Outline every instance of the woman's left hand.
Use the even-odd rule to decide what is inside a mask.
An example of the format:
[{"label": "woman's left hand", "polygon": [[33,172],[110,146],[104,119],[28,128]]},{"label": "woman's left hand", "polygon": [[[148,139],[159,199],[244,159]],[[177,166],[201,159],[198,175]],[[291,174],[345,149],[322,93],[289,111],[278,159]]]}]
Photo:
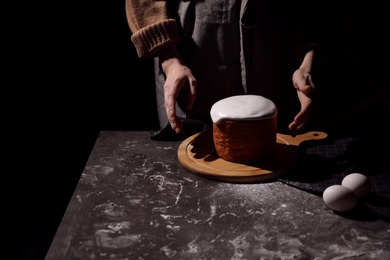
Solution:
[{"label": "woman's left hand", "polygon": [[306,128],[310,121],[312,117],[314,111],[313,96],[314,98],[315,87],[314,83],[312,79],[311,73],[301,68],[294,72],[293,77],[293,84],[297,92],[298,97],[301,105],[301,109],[295,117],[293,121],[289,125],[289,130],[291,131],[291,135],[295,136]]}]

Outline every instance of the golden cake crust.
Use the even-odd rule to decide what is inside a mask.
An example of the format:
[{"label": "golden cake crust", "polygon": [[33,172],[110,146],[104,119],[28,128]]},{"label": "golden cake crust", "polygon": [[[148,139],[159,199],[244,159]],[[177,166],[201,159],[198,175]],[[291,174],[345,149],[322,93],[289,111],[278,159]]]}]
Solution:
[{"label": "golden cake crust", "polygon": [[219,157],[225,160],[238,163],[249,163],[262,161],[272,157],[275,151],[276,143],[277,119],[276,114],[274,117],[262,119],[250,120],[238,120],[228,119],[222,120],[217,123],[213,123],[213,137],[215,149]]}]

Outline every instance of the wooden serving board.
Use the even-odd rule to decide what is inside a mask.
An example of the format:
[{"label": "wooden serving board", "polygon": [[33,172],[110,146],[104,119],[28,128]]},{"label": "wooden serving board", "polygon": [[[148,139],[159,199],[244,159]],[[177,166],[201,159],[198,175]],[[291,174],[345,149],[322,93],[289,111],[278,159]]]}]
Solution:
[{"label": "wooden serving board", "polygon": [[184,140],[180,145],[178,149],[178,159],[182,166],[193,173],[206,178],[227,182],[244,183],[259,182],[269,180],[277,177],[288,172],[296,163],[300,154],[299,146],[302,142],[310,140],[320,140],[324,139],[328,136],[325,132],[313,131],[309,132],[293,137],[289,135],[281,134],[277,133],[277,139],[276,150],[274,156],[266,161],[250,164],[246,164],[230,162],[220,158],[218,156],[214,149],[213,136],[211,131],[197,133]]}]

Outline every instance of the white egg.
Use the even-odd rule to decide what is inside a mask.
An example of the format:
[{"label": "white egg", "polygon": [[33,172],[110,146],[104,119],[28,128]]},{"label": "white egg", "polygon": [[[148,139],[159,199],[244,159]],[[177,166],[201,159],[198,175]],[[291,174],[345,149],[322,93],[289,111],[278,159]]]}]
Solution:
[{"label": "white egg", "polygon": [[371,184],[368,177],[362,174],[358,173],[352,173],[348,175],[343,178],[341,185],[345,187],[346,187],[356,194],[355,195],[359,198],[361,198],[365,196],[370,192],[371,188]]},{"label": "white egg", "polygon": [[358,200],[355,194],[349,189],[348,188],[341,185],[332,185],[325,189],[323,193],[323,199],[326,205],[331,209],[337,211],[347,211],[352,209],[357,205],[358,201]]}]

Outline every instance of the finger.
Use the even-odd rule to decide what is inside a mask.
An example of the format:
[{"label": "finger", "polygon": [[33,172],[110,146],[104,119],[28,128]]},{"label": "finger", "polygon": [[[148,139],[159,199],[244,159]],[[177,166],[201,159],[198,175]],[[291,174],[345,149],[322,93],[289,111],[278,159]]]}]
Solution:
[{"label": "finger", "polygon": [[295,137],[297,132],[296,127],[296,126],[295,122],[291,122],[293,123],[290,123],[288,127],[290,131],[291,136],[294,137]]},{"label": "finger", "polygon": [[177,118],[175,110],[171,108],[167,108],[166,113],[167,113],[167,117],[172,129],[177,133],[181,133],[182,128],[182,124],[178,117]]},{"label": "finger", "polygon": [[193,77],[191,80],[190,78],[188,82],[189,86],[189,90],[190,90],[186,98],[186,108],[191,110],[194,104],[196,99],[197,87],[197,82]]},{"label": "finger", "polygon": [[298,134],[302,132],[306,128],[307,122],[303,122],[300,124],[294,121],[295,122],[290,123],[289,128],[291,136],[294,137]]},{"label": "finger", "polygon": [[293,122],[290,123],[288,127],[291,133],[291,136],[295,137],[297,133],[297,128],[299,123],[300,113],[302,112],[299,112],[294,118]]},{"label": "finger", "polygon": [[164,105],[166,112],[168,121],[171,126],[172,129],[175,130],[176,133],[180,133],[181,131],[181,121],[180,123],[176,115],[176,108],[175,103],[176,105],[176,99],[174,95],[172,94],[167,93],[167,90],[165,93],[165,98]]},{"label": "finger", "polygon": [[310,116],[305,110],[302,110],[295,116],[294,121],[289,124],[289,129],[293,138],[297,134],[303,131],[306,127],[308,123]]},{"label": "finger", "polygon": [[181,120],[176,116],[175,119],[175,127],[172,127],[173,130],[178,134],[182,132],[183,125],[181,124],[183,124]]}]

